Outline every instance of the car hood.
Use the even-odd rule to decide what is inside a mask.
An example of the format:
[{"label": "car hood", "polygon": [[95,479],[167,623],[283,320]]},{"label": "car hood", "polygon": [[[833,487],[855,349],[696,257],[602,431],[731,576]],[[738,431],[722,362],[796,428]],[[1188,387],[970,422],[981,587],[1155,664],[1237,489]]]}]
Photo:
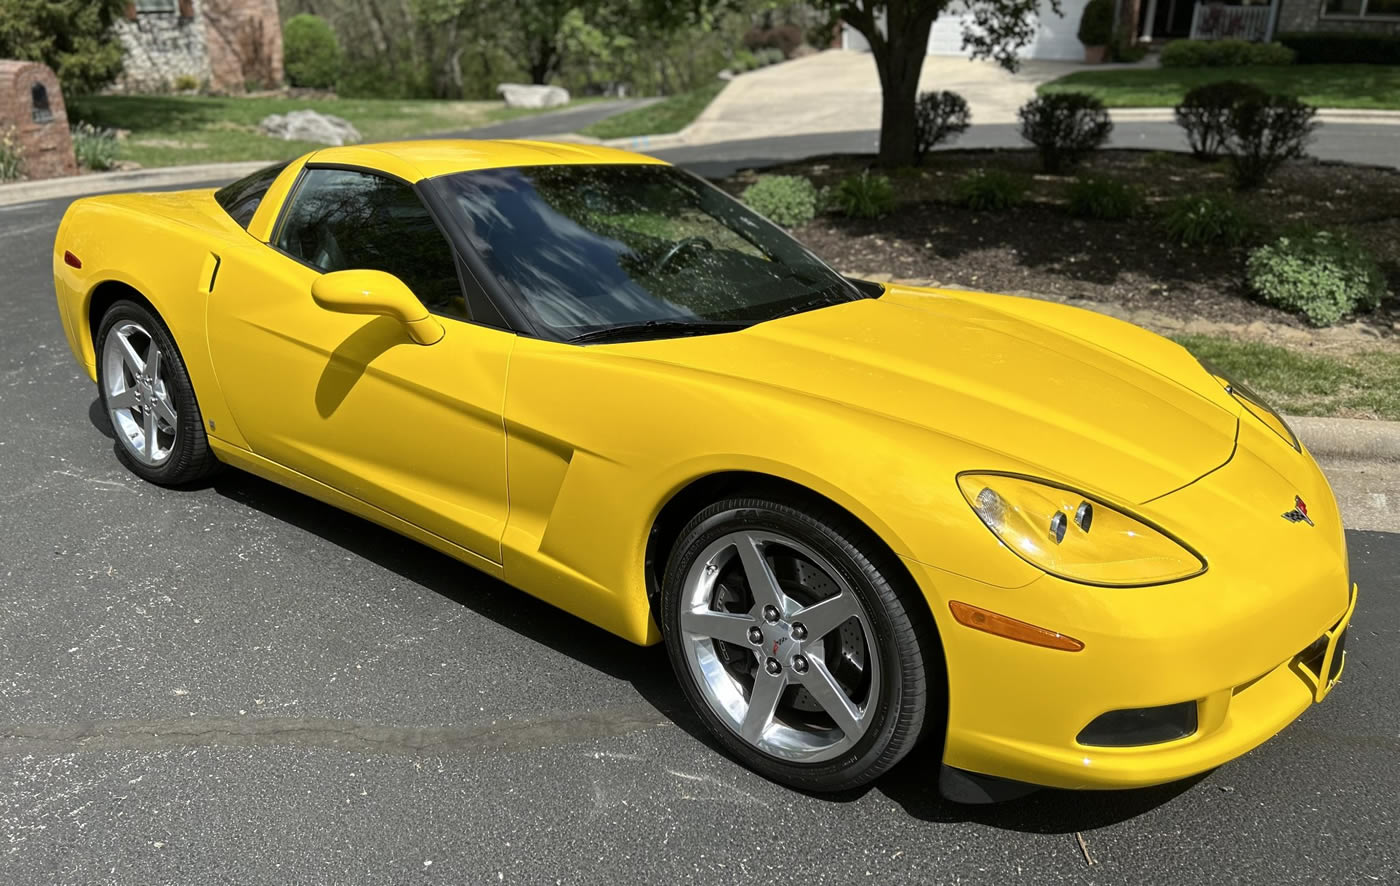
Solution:
[{"label": "car hood", "polygon": [[1188,484],[1228,461],[1235,446],[1238,412],[1232,400],[1182,348],[1151,333],[1101,315],[1036,300],[939,290],[892,288],[883,295],[762,323],[735,333],[632,343],[610,347],[634,357],[780,388],[888,417],[965,441],[987,452],[986,463],[949,466],[954,470],[996,469],[1011,460],[1037,469],[1044,476],[1101,490],[1134,502],[1147,501]]}]

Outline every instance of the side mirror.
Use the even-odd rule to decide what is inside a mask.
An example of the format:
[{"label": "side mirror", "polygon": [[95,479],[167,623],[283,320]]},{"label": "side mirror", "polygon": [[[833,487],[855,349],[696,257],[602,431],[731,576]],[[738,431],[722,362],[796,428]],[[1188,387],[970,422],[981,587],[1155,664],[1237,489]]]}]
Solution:
[{"label": "side mirror", "polygon": [[322,308],[343,313],[384,315],[396,319],[405,326],[411,338],[420,345],[434,344],[444,336],[444,329],[400,279],[386,272],[374,270],[344,270],[325,274],[314,281],[310,290],[314,301]]}]

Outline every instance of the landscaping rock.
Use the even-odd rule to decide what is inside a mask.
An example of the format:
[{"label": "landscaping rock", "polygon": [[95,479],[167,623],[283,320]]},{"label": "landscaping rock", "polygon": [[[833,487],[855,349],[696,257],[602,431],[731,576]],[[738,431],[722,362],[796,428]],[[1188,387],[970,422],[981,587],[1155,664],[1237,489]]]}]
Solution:
[{"label": "landscaping rock", "polygon": [[522,108],[535,109],[559,107],[568,104],[570,97],[569,91],[559,86],[504,83],[497,86],[497,90],[502,96],[508,108]]},{"label": "landscaping rock", "polygon": [[269,136],[286,140],[297,140],[336,146],[359,142],[362,137],[354,126],[342,118],[307,109],[269,115],[259,123],[260,130]]}]

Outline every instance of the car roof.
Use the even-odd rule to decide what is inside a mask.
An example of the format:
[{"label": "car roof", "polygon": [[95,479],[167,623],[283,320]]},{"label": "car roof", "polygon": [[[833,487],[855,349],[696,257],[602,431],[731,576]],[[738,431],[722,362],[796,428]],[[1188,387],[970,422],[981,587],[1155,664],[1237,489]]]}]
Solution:
[{"label": "car roof", "polygon": [[342,146],[325,148],[310,155],[307,162],[365,167],[379,170],[409,181],[415,181],[460,172],[503,167],[573,164],[664,164],[664,161],[627,151],[595,145],[525,140],[487,140],[439,139]]}]

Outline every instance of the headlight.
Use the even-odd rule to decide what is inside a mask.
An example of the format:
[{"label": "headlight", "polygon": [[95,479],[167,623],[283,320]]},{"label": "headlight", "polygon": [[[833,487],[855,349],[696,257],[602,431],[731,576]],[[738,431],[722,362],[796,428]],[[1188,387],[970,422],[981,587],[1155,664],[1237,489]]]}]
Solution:
[{"label": "headlight", "polygon": [[1139,586],[1160,584],[1188,578],[1204,571],[1207,565],[1200,556],[1159,529],[1087,495],[1046,482],[1016,475],[984,473],[965,473],[958,476],[960,489],[981,520],[1007,547],[1038,568],[1062,578],[1081,583],[1110,586]]},{"label": "headlight", "polygon": [[1204,360],[1199,360],[1203,368],[1209,373],[1248,411],[1287,442],[1296,451],[1301,452],[1301,446],[1297,437],[1285,420],[1256,393],[1241,383],[1233,381],[1216,367]]}]

